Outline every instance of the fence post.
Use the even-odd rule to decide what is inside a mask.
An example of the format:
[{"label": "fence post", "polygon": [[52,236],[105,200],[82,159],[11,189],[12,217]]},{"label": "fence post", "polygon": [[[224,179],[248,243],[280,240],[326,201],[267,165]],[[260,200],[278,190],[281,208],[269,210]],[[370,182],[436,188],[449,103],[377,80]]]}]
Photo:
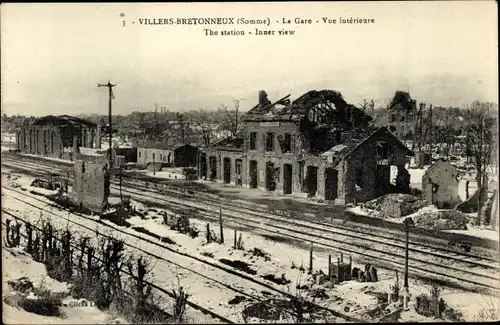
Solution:
[{"label": "fence post", "polygon": [[237,245],[237,231],[235,228],[234,233],[234,249],[236,249]]},{"label": "fence post", "polygon": [[11,221],[10,219],[6,219],[6,240],[8,245],[11,246],[11,224],[10,226]]},{"label": "fence post", "polygon": [[331,283],[331,258],[333,256],[329,255],[328,258],[328,279]]},{"label": "fence post", "polygon": [[35,261],[40,261],[40,235],[39,231],[35,231],[35,236],[33,244],[33,253],[32,255]]},{"label": "fence post", "polygon": [[72,274],[71,251],[70,243],[71,241],[71,232],[68,230],[66,230],[63,236],[62,241],[62,252],[65,263],[65,278],[70,279]]},{"label": "fence post", "polygon": [[352,257],[350,254],[349,259],[349,274],[348,272],[349,280],[353,279],[352,278]]},{"label": "fence post", "polygon": [[20,244],[20,240],[21,236],[20,233],[21,223],[17,223],[15,227],[15,238],[14,243],[17,248]]},{"label": "fence post", "polygon": [[27,250],[28,254],[31,254],[32,252],[32,227],[30,223],[26,223],[26,227],[27,241]]},{"label": "fence post", "polygon": [[340,259],[341,258],[337,257],[337,266],[338,264],[337,271],[337,282],[339,283],[341,282],[340,275]]},{"label": "fence post", "polygon": [[210,243],[211,241],[210,229],[210,225],[211,224],[207,223],[206,228],[206,235],[207,243]]},{"label": "fence post", "polygon": [[87,278],[90,284],[91,277],[92,259],[92,257],[94,249],[93,247],[89,246],[87,252]]},{"label": "fence post", "polygon": [[309,257],[309,273],[310,275],[313,271],[313,242],[311,242],[311,245]]},{"label": "fence post", "polygon": [[220,207],[219,219],[220,223],[220,241],[222,245],[224,242],[223,226],[222,217],[222,208]]}]

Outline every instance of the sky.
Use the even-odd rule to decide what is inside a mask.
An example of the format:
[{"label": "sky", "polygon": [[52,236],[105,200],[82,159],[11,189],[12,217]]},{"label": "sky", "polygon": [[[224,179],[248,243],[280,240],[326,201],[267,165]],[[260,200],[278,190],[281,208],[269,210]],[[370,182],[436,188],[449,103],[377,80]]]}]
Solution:
[{"label": "sky", "polygon": [[[271,100],[277,100],[289,94],[293,100],[309,90],[333,89],[341,92],[347,102],[357,105],[365,99],[376,101],[376,105],[385,106],[397,90],[409,91],[416,101],[435,105],[460,107],[475,100],[498,102],[498,77],[497,10],[495,1],[448,1],[444,2],[350,2],[228,3],[98,4],[1,4],[1,113],[12,115],[107,114],[108,94],[105,88],[98,88],[96,84],[110,81],[118,85],[114,88],[113,114],[127,114],[133,111],[153,111],[156,104],[171,111],[202,109],[212,110],[224,105],[231,107],[233,98],[241,100],[241,109],[247,110],[256,104],[259,90],[266,90]],[[141,25],[138,19],[185,18],[209,18],[225,17],[270,20],[270,25]],[[245,31],[246,36],[205,36],[204,28]],[[262,30],[295,30],[294,36],[254,35],[255,28]],[[339,24],[340,17],[375,19],[373,24]],[[313,24],[283,24],[282,19],[311,19]],[[322,24],[322,17],[338,20],[336,24]]]}]

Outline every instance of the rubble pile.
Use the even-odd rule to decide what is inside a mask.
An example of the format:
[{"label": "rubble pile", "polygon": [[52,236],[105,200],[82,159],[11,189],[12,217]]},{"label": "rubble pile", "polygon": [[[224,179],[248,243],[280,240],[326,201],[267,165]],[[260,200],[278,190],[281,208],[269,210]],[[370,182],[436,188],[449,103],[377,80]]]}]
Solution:
[{"label": "rubble pile", "polygon": [[400,218],[411,214],[426,206],[426,202],[422,200],[415,196],[407,194],[388,194],[367,202],[365,204],[366,208],[380,212],[380,216],[386,218]]},{"label": "rubble pile", "polygon": [[50,190],[54,190],[55,189],[53,184],[47,180],[38,178],[36,178],[31,184],[32,187],[37,187],[46,189]]},{"label": "rubble pile", "polygon": [[416,226],[436,230],[467,230],[467,226],[469,219],[467,215],[459,211],[455,210],[426,210],[411,216]]}]

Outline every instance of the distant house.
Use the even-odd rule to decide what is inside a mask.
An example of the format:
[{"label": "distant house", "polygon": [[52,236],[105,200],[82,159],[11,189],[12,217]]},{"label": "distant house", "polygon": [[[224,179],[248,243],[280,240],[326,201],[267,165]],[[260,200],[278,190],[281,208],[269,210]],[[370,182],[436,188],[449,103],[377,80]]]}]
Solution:
[{"label": "distant house", "polygon": [[459,178],[459,172],[456,166],[447,161],[439,160],[429,167],[422,177],[422,186],[426,200],[430,203],[435,205],[439,208],[452,208],[453,206],[461,201],[458,194]]},{"label": "distant house", "polygon": [[177,144],[173,145],[161,143],[155,143],[153,144],[146,144],[138,145],[137,150],[137,164],[148,168],[148,165],[158,165],[168,167],[192,167],[196,166],[196,160],[198,148],[189,144]]}]

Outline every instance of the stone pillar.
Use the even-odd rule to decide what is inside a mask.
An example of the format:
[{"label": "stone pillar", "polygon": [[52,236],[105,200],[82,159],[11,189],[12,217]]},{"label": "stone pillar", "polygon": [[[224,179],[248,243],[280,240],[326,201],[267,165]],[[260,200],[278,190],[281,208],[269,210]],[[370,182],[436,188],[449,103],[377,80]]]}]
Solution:
[{"label": "stone pillar", "polygon": [[72,154],[71,161],[74,161],[78,159],[78,154],[80,151],[78,147],[78,137],[79,136],[75,135],[73,137],[73,149]]},{"label": "stone pillar", "polygon": [[279,176],[277,175],[278,177],[275,177],[275,179],[279,177],[279,182],[278,180],[276,183],[276,190],[279,194],[283,195],[284,191],[284,172],[283,163],[278,164],[280,165],[275,166],[275,168],[279,168]]},{"label": "stone pillar", "polygon": [[96,147],[97,149],[101,149],[101,133],[100,135],[101,127],[99,126],[97,126],[96,135]]},{"label": "stone pillar", "polygon": [[216,154],[215,156],[216,158],[215,163],[216,161],[216,179],[217,181],[221,181],[222,179],[222,158],[220,154]]},{"label": "stone pillar", "polygon": [[325,167],[321,165],[319,165],[317,171],[317,187],[316,198],[324,200],[325,198],[325,175],[326,175],[325,171]]},{"label": "stone pillar", "polygon": [[89,129],[87,133],[87,147],[89,148],[93,148],[93,143],[94,131],[93,129]]},{"label": "stone pillar", "polygon": [[301,185],[301,181],[300,177],[301,173],[300,171],[301,165],[299,162],[294,162],[292,165],[292,193],[297,194],[302,192]]}]

